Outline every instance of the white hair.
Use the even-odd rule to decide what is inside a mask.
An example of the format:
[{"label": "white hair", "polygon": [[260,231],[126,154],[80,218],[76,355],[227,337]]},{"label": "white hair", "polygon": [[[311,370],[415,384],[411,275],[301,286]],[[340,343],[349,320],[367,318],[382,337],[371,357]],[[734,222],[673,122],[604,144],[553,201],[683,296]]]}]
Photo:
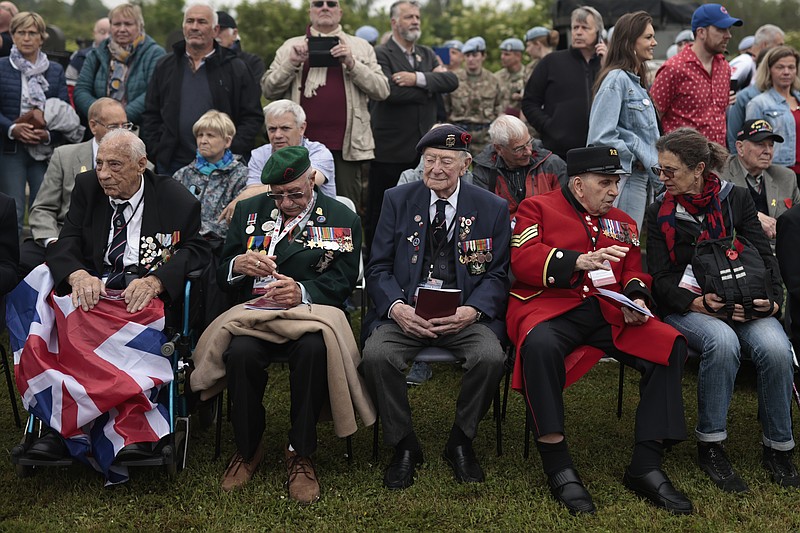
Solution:
[{"label": "white hair", "polygon": [[528,131],[526,126],[518,117],[502,114],[490,124],[488,132],[491,142],[498,145],[508,146],[512,139],[523,139]]},{"label": "white hair", "polygon": [[183,20],[185,21],[186,14],[191,8],[196,7],[204,7],[210,10],[212,14],[212,26],[218,26],[219,21],[217,12],[211,4],[207,2],[200,1],[196,1],[188,4],[184,11],[184,16]]},{"label": "white hair", "polygon": [[126,147],[129,155],[132,161],[137,161],[143,157],[146,157],[146,150],[144,142],[135,134],[130,131],[122,129],[114,129],[107,132],[103,137],[99,144],[101,146],[118,139],[123,142],[119,143]]},{"label": "white hair", "polygon": [[278,117],[287,113],[291,113],[295,118],[297,126],[300,127],[306,120],[306,113],[300,105],[288,99],[283,99],[281,100],[276,100],[265,106],[263,110],[265,118],[265,123],[268,119]]}]

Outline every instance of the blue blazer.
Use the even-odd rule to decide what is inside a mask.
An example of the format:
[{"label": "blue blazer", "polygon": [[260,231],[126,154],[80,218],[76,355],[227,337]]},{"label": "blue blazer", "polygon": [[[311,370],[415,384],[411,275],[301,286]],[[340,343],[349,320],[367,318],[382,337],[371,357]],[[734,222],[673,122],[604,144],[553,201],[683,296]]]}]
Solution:
[{"label": "blue blazer", "polygon": [[[2,57],[0,62],[0,146],[11,141],[7,138],[9,128],[20,115],[20,107],[22,90],[21,85],[21,73],[12,66],[8,57]],[[49,88],[45,93],[46,98],[57,97],[68,103],[69,101],[64,70],[62,66],[54,61],[50,61],[49,69],[45,72],[45,77],[49,84]]]},{"label": "blue blazer", "polygon": [[[500,340],[505,338],[505,318],[510,282],[508,275],[509,259],[510,228],[507,201],[494,194],[462,181],[454,222],[453,252],[455,256],[457,286],[461,289],[461,305],[473,306],[484,314],[483,322],[494,331]],[[386,191],[366,273],[366,286],[373,305],[365,320],[364,330],[369,334],[378,326],[392,322],[387,315],[390,305],[397,300],[410,304],[425,267],[423,259],[427,242],[426,234],[429,224],[430,191],[422,180],[391,188]],[[466,265],[459,261],[459,243],[492,238],[492,260],[485,263],[486,271],[480,274],[470,274]],[[415,250],[414,243],[418,237],[419,250]]]}]

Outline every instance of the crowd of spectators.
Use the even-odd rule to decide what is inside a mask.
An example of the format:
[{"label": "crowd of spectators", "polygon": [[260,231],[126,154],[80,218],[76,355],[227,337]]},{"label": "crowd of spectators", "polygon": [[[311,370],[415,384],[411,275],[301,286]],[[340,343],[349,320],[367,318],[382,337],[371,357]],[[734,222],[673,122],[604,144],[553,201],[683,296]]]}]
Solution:
[{"label": "crowd of spectators", "polygon": [[[784,31],[769,23],[741,42],[737,58],[725,60],[733,26],[744,24],[718,3],[700,6],[653,77],[656,34],[652,16],[644,11],[623,14],[607,32],[601,13],[588,5],[572,11],[569,46],[558,51],[559,33],[540,26],[491,44],[481,36],[449,40],[435,50],[419,43],[422,20],[418,0],[399,0],[390,7],[391,32],[382,40],[371,26],[348,35],[342,28],[342,0],[310,0],[307,31],[280,44],[271,65],[243,50],[235,18],[202,2],[190,3],[183,16],[183,38],[166,51],[147,34],[140,5],[121,3],[95,24],[93,43],[73,56],[67,71],[41,51],[47,33],[43,17],[0,1],[0,116],[2,247],[22,277],[46,260],[59,292],[70,294],[74,305],[89,313],[109,289],[121,289],[129,313],[141,310],[155,297],[174,302],[187,271],[204,271],[207,336],[217,336],[223,324],[249,319],[232,305],[259,295],[284,310],[304,305],[340,319],[355,283],[362,240],[371,310],[364,327],[362,376],[332,377],[329,362],[351,346],[293,314],[293,333],[236,333],[203,353],[227,374],[237,449],[221,481],[226,492],[248,483],[263,457],[264,410],[261,403],[270,362],[289,358],[293,421],[285,451],[289,496],[305,504],[321,497],[312,455],[316,447],[316,424],[326,400],[337,406],[336,388],[344,380],[371,420],[373,399],[383,418],[384,442],[396,449],[383,480],[390,490],[410,487],[423,457],[404,387],[430,379],[430,367],[411,363],[420,348],[433,346],[453,351],[466,370],[444,456],[460,482],[482,482],[485,477],[471,444],[501,377],[506,337],[518,347],[514,386],[524,394],[551,494],[575,514],[596,512],[567,449],[561,391],[606,353],[642,373],[635,447],[623,484],[655,506],[683,515],[693,507],[660,468],[664,449],[687,438],[679,380],[688,349],[699,353],[697,442],[699,467],[725,492],[748,492],[725,453],[727,411],[742,354],[752,358],[757,368],[764,465],[779,486],[799,487],[790,417],[791,343],[778,319],[784,294],[781,273],[790,280],[798,232],[787,233],[800,208],[800,53],[784,44]],[[756,248],[774,298],[755,298],[748,312],[715,294],[702,294],[690,267],[697,242],[738,236]],[[415,310],[417,291],[458,291],[460,302],[448,315],[423,318]],[[67,453],[56,426],[30,449],[44,458]],[[625,294],[632,306],[619,309],[597,295],[604,285]],[[118,454],[148,454],[158,439],[127,442]],[[500,49],[503,68],[494,74],[483,66],[488,48]],[[639,235],[648,234],[647,271],[643,273]],[[31,236],[18,247],[28,201]],[[166,251],[159,261],[151,232]],[[787,298],[800,301],[792,280]],[[269,143],[255,147],[263,127]],[[648,311],[658,302],[662,321]],[[335,198],[353,202],[355,214]]]}]

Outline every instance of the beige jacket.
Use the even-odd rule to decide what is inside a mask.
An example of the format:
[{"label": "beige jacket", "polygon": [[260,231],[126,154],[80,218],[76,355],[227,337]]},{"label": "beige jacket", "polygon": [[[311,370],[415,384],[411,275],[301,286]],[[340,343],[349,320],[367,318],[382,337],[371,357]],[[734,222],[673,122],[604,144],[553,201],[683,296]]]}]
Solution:
[{"label": "beige jacket", "polygon": [[357,431],[356,413],[367,427],[375,422],[376,412],[357,369],[361,357],[344,311],[334,307],[316,304],[309,306],[303,305],[282,311],[248,310],[241,303],[225,312],[210,324],[199,340],[193,358],[195,368],[190,377],[192,391],[201,391],[201,399],[211,398],[225,387],[225,366],[222,356],[234,335],[247,335],[273,342],[284,342],[288,339],[294,340],[309,332],[322,332],[327,350],[327,370],[330,412],[323,412],[323,418],[332,418],[336,435],[341,438],[351,435]]},{"label": "beige jacket", "polygon": [[[374,159],[374,140],[372,134],[368,104],[369,99],[377,101],[385,100],[390,94],[389,83],[378,64],[373,47],[366,40],[343,33],[341,39],[346,39],[355,61],[354,69],[350,72],[342,65],[344,76],[347,111],[347,121],[343,144],[343,159],[350,161],[359,161]],[[300,104],[303,64],[295,68],[289,60],[291,48],[304,41],[306,36],[297,36],[289,39],[278,49],[274,60],[261,80],[261,86],[265,98],[272,100],[285,98]]]},{"label": "beige jacket", "polygon": [[37,194],[29,215],[29,221],[33,239],[41,246],[45,246],[45,241],[51,238],[57,238],[59,234],[70,205],[71,194],[75,183],[75,176],[80,173],[93,170],[93,139],[79,144],[61,146],[55,149],[49,163],[41,186]]}]

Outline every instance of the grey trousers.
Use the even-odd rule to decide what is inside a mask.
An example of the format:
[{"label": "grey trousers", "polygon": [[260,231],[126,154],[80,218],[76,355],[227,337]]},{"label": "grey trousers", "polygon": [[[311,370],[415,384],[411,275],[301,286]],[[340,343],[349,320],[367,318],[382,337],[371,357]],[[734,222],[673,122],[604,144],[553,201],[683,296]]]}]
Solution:
[{"label": "grey trousers", "polygon": [[420,339],[407,336],[397,324],[386,324],[377,328],[366,341],[359,369],[365,378],[368,389],[377,406],[382,423],[385,445],[394,446],[413,431],[405,374],[408,364],[423,347],[438,347],[449,350],[460,360],[465,371],[456,405],[455,423],[470,440],[476,437],[478,424],[488,410],[503,374],[505,354],[499,341],[491,329],[482,324],[473,324],[458,333],[434,339]]}]

